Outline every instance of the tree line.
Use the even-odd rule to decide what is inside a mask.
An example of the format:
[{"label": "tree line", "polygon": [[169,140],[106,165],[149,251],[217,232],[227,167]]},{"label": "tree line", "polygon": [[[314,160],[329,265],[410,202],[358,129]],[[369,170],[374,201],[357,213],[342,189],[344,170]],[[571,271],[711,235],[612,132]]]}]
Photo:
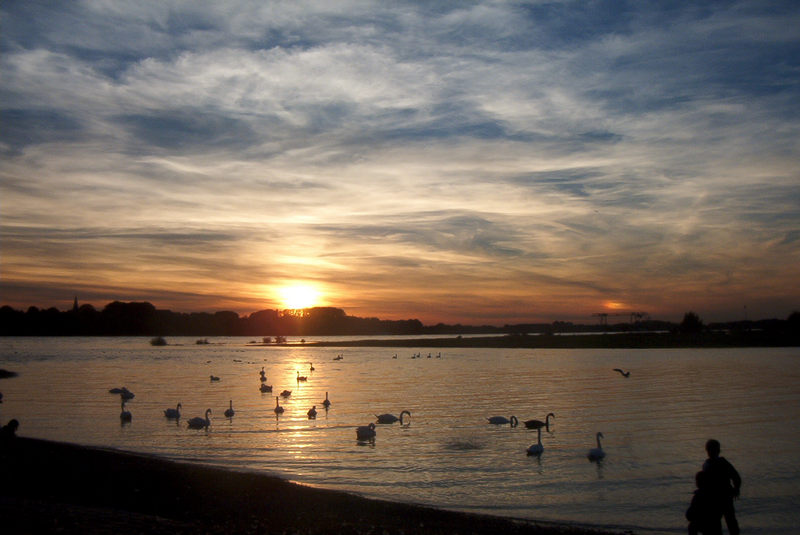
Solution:
[{"label": "tree line", "polygon": [[88,303],[64,312],[55,308],[41,309],[32,306],[25,312],[6,306],[0,307],[0,335],[69,336],[73,335],[86,336],[100,335],[109,336],[278,336],[376,334],[419,334],[424,327],[419,320],[403,320],[395,321],[347,316],[342,309],[330,307],[318,307],[296,311],[262,310],[242,317],[231,311],[182,313],[158,309],[149,302],[125,302],[115,301],[98,310]]},{"label": "tree line", "polygon": [[427,326],[417,319],[399,320],[386,320],[349,316],[342,309],[331,307],[317,307],[300,310],[262,310],[242,317],[231,311],[182,313],[158,309],[149,302],[112,302],[99,310],[89,304],[78,306],[77,299],[72,309],[63,312],[55,308],[40,309],[33,306],[24,311],[7,306],[0,307],[0,336],[260,336],[392,335],[525,334],[552,334],[578,332],[629,332],[652,331],[683,333],[700,333],[710,331],[731,331],[800,332],[800,313],[795,312],[786,320],[767,320],[704,324],[697,314],[688,311],[681,323],[652,320],[611,325],[589,325],[558,321],[551,323],[535,323],[498,326],[483,325],[479,326],[438,324]]}]

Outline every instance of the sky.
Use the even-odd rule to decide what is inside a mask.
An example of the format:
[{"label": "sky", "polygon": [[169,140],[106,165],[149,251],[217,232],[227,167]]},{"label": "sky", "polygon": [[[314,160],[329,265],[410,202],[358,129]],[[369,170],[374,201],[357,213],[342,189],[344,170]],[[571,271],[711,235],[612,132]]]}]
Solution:
[{"label": "sky", "polygon": [[709,321],[786,317],[800,306],[800,7],[797,1],[648,2],[554,1],[140,1],[106,0],[51,2],[5,0],[0,8],[0,305],[70,308],[74,298],[99,308],[112,301],[149,301],[158,308],[184,312],[230,310],[240,313],[313,305],[342,307],[348,315],[476,325],[555,321],[596,322],[599,314],[645,313],[654,319],[679,321],[688,310]]}]

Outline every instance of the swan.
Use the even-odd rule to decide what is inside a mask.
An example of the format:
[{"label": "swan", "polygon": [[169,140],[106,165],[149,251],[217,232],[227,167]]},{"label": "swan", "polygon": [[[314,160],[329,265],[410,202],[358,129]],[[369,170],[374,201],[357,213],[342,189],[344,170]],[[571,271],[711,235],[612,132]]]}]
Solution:
[{"label": "swan", "polygon": [[377,423],[382,424],[392,424],[400,420],[400,425],[404,425],[404,415],[408,415],[409,418],[411,415],[410,411],[405,410],[400,413],[399,418],[392,414],[386,414],[376,415]]},{"label": "swan", "polygon": [[218,381],[221,379],[218,376],[210,375],[210,381]]},{"label": "swan", "polygon": [[549,432],[550,418],[554,418],[554,414],[552,412],[547,414],[546,419],[544,422],[534,419],[525,421],[524,423],[526,428],[533,429],[539,429],[545,427]]},{"label": "swan", "polygon": [[276,414],[280,414],[284,412],[284,408],[279,405],[279,397],[276,396],[276,408],[275,406],[274,411]]},{"label": "swan", "polygon": [[543,446],[541,440],[541,427],[537,428],[538,436],[538,440],[537,444],[531,445],[527,450],[527,455],[533,455],[538,456],[542,454],[543,450]]},{"label": "swan", "polygon": [[509,424],[512,428],[518,426],[518,419],[513,415],[509,418],[501,416],[495,416],[487,418],[490,424],[499,425]]},{"label": "swan", "polygon": [[286,390],[285,390],[281,392],[280,396],[287,398],[292,395],[292,391]]},{"label": "swan", "polygon": [[265,373],[264,368],[263,366],[260,372],[260,380],[263,384],[264,381],[265,383],[267,379]]},{"label": "swan", "polygon": [[272,387],[271,385],[267,385],[264,383],[263,382],[260,386],[260,391],[263,393],[272,392]]},{"label": "swan", "polygon": [[232,400],[229,400],[229,408],[224,411],[225,416],[230,418],[230,417],[234,416],[235,412],[233,408],[232,407]]},{"label": "swan", "polygon": [[630,376],[630,371],[626,372],[619,368],[614,368],[613,371],[615,371],[619,372],[622,376],[627,378],[628,377]]},{"label": "swan", "polygon": [[599,461],[605,457],[605,453],[602,448],[600,440],[602,438],[604,438],[602,432],[597,432],[596,435],[597,447],[590,449],[587,456],[590,461]]},{"label": "swan", "polygon": [[213,412],[209,407],[205,412],[205,418],[198,417],[192,418],[187,422],[188,428],[193,429],[199,429],[203,428],[207,429],[211,422],[210,423],[209,415]]},{"label": "swan", "polygon": [[307,376],[300,376],[299,371],[297,371],[297,382],[302,382],[307,381]]},{"label": "swan", "polygon": [[315,370],[315,369],[313,365],[313,363],[309,363],[311,373],[312,372]]},{"label": "swan", "polygon": [[322,404],[325,408],[326,410],[330,407],[331,403],[328,397],[328,392],[326,392],[326,397]]},{"label": "swan", "polygon": [[356,431],[357,439],[362,441],[367,440],[372,440],[376,437],[375,424],[371,423],[366,426],[361,426],[357,427]]},{"label": "swan", "polygon": [[120,420],[123,422],[131,422],[132,420],[132,416],[131,412],[126,410],[125,407],[126,400],[123,397],[121,400],[121,407]]},{"label": "swan", "polygon": [[175,409],[171,408],[164,409],[164,413],[165,417],[170,418],[179,419],[180,417],[180,411],[182,407],[181,403],[178,403],[176,408]]},{"label": "swan", "polygon": [[316,405],[315,405],[307,412],[308,418],[309,419],[316,419],[317,413],[316,409]]}]

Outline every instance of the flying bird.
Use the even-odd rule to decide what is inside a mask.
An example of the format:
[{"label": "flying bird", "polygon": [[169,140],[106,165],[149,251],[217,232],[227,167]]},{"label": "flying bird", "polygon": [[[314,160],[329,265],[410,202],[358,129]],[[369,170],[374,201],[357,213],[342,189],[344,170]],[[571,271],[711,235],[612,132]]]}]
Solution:
[{"label": "flying bird", "polygon": [[630,376],[630,371],[626,372],[619,368],[614,368],[613,371],[615,371],[619,372],[622,376],[627,378],[628,377]]}]

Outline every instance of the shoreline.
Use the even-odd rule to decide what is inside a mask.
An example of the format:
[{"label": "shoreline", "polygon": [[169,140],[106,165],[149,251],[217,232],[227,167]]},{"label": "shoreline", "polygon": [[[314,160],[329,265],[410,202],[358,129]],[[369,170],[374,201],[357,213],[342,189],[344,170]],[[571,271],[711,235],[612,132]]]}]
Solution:
[{"label": "shoreline", "polygon": [[267,534],[272,533],[319,534],[325,533],[394,535],[437,534],[604,535],[622,533],[603,529],[521,520],[372,499],[344,492],[313,487],[291,482],[276,476],[173,461],[149,455],[21,437],[0,444],[0,466],[4,481],[0,488],[0,516],[4,533],[128,534],[149,533]]}]

